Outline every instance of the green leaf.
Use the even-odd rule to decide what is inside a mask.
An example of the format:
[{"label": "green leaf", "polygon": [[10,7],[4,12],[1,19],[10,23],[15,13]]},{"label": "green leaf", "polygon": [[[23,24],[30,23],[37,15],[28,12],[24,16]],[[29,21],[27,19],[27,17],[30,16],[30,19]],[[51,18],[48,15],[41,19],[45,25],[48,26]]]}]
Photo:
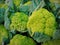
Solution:
[{"label": "green leaf", "polygon": [[9,13],[9,9],[7,9],[5,13],[4,20],[5,18],[4,24],[5,28],[9,30],[10,21],[8,17]]},{"label": "green leaf", "polygon": [[44,42],[50,40],[50,37],[42,33],[36,32],[35,33],[33,36],[33,39],[37,41],[39,43],[40,42]]},{"label": "green leaf", "polygon": [[0,8],[0,23],[3,23],[4,21],[4,12],[5,12],[4,8]]},{"label": "green leaf", "polygon": [[54,33],[53,39],[60,39],[60,30],[56,30],[55,35]]},{"label": "green leaf", "polygon": [[21,6],[20,9],[20,11],[25,13],[28,14],[29,10],[29,6]]},{"label": "green leaf", "polygon": [[6,0],[5,3],[7,6],[13,9],[14,7],[13,1],[11,0]]},{"label": "green leaf", "polygon": [[45,4],[44,0],[34,0],[32,1],[34,10],[36,10],[45,6]]}]

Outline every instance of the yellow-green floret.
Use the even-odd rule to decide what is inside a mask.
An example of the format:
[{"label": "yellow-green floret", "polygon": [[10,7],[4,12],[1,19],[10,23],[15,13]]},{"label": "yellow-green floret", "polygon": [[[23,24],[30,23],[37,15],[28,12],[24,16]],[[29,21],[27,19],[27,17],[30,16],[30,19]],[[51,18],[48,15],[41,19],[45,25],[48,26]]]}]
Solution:
[{"label": "yellow-green floret", "polygon": [[29,20],[27,24],[27,27],[32,33],[33,36],[35,32],[43,33],[49,36],[53,36],[54,33],[56,29],[56,22],[55,17],[52,13],[47,10],[43,8],[42,8],[38,10],[33,12],[31,16],[30,15]]},{"label": "yellow-green floret", "polygon": [[33,41],[34,40],[28,37],[17,34],[17,35],[14,36],[13,39],[10,40],[10,45],[35,45],[37,44]]},{"label": "yellow-green floret", "polygon": [[3,42],[1,41],[5,41],[5,39],[8,39],[8,32],[3,25],[0,25],[0,44]]},{"label": "yellow-green floret", "polygon": [[15,15],[11,17],[11,22],[10,29],[12,30],[16,30],[20,32],[21,30],[22,32],[26,31],[27,26],[28,16],[25,14],[21,12],[17,12],[14,14]]}]

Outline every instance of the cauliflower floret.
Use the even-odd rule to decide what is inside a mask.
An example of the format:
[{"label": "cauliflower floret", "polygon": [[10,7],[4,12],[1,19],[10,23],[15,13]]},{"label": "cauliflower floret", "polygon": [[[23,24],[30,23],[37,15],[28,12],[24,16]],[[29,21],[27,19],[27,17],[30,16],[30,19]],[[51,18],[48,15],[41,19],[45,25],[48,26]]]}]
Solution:
[{"label": "cauliflower floret", "polygon": [[0,25],[0,45],[2,41],[7,41],[4,39],[8,39],[8,32],[3,25]]},{"label": "cauliflower floret", "polygon": [[[28,32],[32,34],[29,34],[33,37],[34,36],[36,32],[45,34],[46,35],[52,37],[53,35],[56,31],[56,27],[57,23],[56,22],[55,17],[52,13],[47,10],[43,8],[42,8],[38,10],[33,12],[31,16],[30,15],[29,20],[27,24],[27,27],[30,32]],[[37,36],[37,35],[36,34],[36,36]]]},{"label": "cauliflower floret", "polygon": [[10,29],[12,30],[16,30],[20,32],[22,31],[22,32],[26,31],[27,26],[28,16],[25,14],[21,12],[22,13],[17,12],[14,14],[15,15],[11,17],[11,22]]},{"label": "cauliflower floret", "polygon": [[17,34],[17,35],[14,36],[13,39],[10,40],[10,45],[36,45],[36,44],[33,39],[30,38],[22,35]]}]

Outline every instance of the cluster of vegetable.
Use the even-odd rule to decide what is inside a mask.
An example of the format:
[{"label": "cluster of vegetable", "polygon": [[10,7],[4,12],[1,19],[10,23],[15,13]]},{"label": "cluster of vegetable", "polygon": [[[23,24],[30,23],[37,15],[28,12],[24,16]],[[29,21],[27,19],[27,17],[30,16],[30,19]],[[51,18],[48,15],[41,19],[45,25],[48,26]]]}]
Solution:
[{"label": "cluster of vegetable", "polygon": [[54,0],[53,1],[51,0],[1,0],[0,3],[0,45],[60,45],[60,5],[59,0],[56,4],[56,0],[54,3]]}]

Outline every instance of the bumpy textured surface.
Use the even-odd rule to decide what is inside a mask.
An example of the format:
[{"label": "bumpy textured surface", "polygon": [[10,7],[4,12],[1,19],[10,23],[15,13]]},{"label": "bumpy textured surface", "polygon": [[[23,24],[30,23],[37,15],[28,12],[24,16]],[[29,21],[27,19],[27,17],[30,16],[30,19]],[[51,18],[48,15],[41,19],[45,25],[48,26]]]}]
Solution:
[{"label": "bumpy textured surface", "polygon": [[2,39],[7,39],[8,37],[8,32],[3,25],[0,25],[0,42],[2,42],[2,40],[5,41]]},{"label": "bumpy textured surface", "polygon": [[34,41],[32,41],[34,40],[28,37],[17,34],[17,36],[16,34],[10,42],[10,45],[36,45]]},{"label": "bumpy textured surface", "polygon": [[53,40],[46,42],[41,45],[60,45],[60,40]]},{"label": "bumpy textured surface", "polygon": [[22,13],[17,12],[14,14],[15,15],[11,17],[11,22],[10,29],[12,30],[16,30],[20,32],[20,31],[24,32],[22,31],[26,31],[27,26],[28,16],[25,14],[21,12]]},{"label": "bumpy textured surface", "polygon": [[56,24],[55,17],[52,13],[47,10],[43,8],[39,9],[38,11],[34,11],[30,17],[29,16],[29,20],[27,24],[27,28],[31,31],[31,36],[33,36],[35,32],[43,33],[47,35],[52,37],[55,32],[56,28]]}]

